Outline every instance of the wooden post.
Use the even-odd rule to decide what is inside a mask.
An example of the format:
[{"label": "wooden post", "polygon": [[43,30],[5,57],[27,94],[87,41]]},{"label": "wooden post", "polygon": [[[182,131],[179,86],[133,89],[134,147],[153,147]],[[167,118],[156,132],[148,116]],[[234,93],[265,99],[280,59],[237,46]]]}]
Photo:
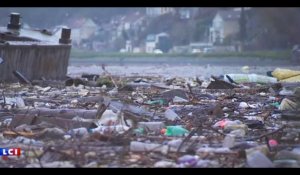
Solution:
[{"label": "wooden post", "polygon": [[64,44],[70,44],[71,42],[71,38],[70,40],[71,34],[71,29],[69,28],[62,28],[61,37],[59,40],[59,43]]},{"label": "wooden post", "polygon": [[21,18],[19,13],[11,13],[10,16],[10,22],[7,26],[8,29],[12,29],[19,30],[21,27],[20,18]]}]

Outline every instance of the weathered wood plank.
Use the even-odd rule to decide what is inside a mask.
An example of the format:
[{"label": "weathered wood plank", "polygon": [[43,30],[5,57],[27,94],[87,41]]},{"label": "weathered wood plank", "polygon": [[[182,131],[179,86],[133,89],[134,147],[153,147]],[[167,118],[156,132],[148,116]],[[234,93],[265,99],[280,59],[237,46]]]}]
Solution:
[{"label": "weathered wood plank", "polygon": [[20,72],[30,80],[37,80],[43,77],[50,80],[60,80],[65,79],[66,73],[67,75],[67,70],[71,48],[71,45],[0,45],[0,57],[6,61],[0,65],[0,81],[9,82],[16,82],[19,80],[13,75],[12,71],[16,70]]}]

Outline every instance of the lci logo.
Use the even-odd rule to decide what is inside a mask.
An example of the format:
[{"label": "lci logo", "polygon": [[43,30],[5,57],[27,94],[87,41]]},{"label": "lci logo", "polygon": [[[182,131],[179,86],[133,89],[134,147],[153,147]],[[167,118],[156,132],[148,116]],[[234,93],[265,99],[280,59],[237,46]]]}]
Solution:
[{"label": "lci logo", "polygon": [[3,159],[7,158],[7,156],[20,156],[21,154],[21,148],[0,148],[0,156],[3,156]]}]

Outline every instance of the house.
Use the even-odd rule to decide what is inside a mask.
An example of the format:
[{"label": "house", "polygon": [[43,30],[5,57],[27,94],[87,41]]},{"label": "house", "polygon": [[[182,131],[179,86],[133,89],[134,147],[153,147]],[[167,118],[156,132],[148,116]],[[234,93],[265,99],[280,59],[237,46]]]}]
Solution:
[{"label": "house", "polygon": [[173,13],[175,12],[174,8],[168,7],[153,7],[149,8],[146,8],[146,15],[150,17],[154,17],[169,13]]},{"label": "house", "polygon": [[214,18],[212,22],[212,25],[209,30],[209,42],[214,43],[223,43],[225,38],[231,35],[238,34],[240,27],[239,28],[240,11],[228,10],[218,11]]},{"label": "house", "polygon": [[74,43],[78,45],[80,45],[84,40],[88,40],[93,36],[95,35],[99,27],[98,26],[92,19],[86,18],[80,18],[71,22],[68,26],[71,26],[69,27],[73,28],[72,33],[72,38]]},{"label": "house", "polygon": [[180,53],[180,54],[184,53],[188,53],[189,51],[189,45],[184,45],[186,46],[174,46],[171,51],[171,53]]},{"label": "house", "polygon": [[145,48],[146,46],[145,51],[147,53],[153,53],[156,47],[156,35],[152,34],[150,35],[148,35],[146,39],[146,44]]},{"label": "house", "polygon": [[204,52],[205,49],[206,51],[206,48],[211,48],[213,46],[212,43],[196,42],[198,43],[190,43],[189,46],[189,52],[192,53],[197,53]]},{"label": "house", "polygon": [[126,16],[125,17],[122,21],[122,28],[123,30],[136,29],[141,25],[142,25],[143,21],[143,19],[144,15],[143,15],[139,12],[135,12],[137,13],[133,13]]},{"label": "house", "polygon": [[188,8],[180,8],[179,11],[180,19],[190,19],[191,17],[191,10]]},{"label": "house", "polygon": [[128,41],[127,39],[125,48],[126,52],[127,52],[131,53],[133,50],[132,42],[129,40]]}]

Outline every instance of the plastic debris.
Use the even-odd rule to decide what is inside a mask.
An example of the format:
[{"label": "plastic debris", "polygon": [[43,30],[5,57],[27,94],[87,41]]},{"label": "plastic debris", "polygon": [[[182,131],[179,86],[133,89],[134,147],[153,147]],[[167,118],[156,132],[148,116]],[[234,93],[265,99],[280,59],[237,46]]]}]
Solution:
[{"label": "plastic debris", "polygon": [[265,155],[258,151],[254,151],[256,152],[247,153],[247,163],[249,167],[254,168],[266,168],[275,167],[271,161],[270,160],[270,159],[265,156]]},{"label": "plastic debris", "polygon": [[226,76],[227,75],[234,81],[238,83],[269,83],[276,83],[277,81],[277,79],[275,78],[261,75],[253,74],[226,74],[224,77],[224,79],[225,81],[230,82]]},{"label": "plastic debris", "polygon": [[165,112],[165,117],[169,120],[173,121],[177,119],[181,119],[180,118],[173,110],[169,109],[168,108]]},{"label": "plastic debris", "polygon": [[184,166],[185,167],[192,167],[196,165],[199,159],[199,156],[189,155],[185,155],[183,156],[179,158],[178,157],[178,162],[179,164]]},{"label": "plastic debris", "polygon": [[189,133],[189,131],[183,128],[181,127],[183,126],[167,126],[165,134],[167,136],[183,136],[188,133]]},{"label": "plastic debris", "polygon": [[284,98],[281,103],[278,109],[281,110],[297,110],[298,108],[298,104],[286,98]]}]

